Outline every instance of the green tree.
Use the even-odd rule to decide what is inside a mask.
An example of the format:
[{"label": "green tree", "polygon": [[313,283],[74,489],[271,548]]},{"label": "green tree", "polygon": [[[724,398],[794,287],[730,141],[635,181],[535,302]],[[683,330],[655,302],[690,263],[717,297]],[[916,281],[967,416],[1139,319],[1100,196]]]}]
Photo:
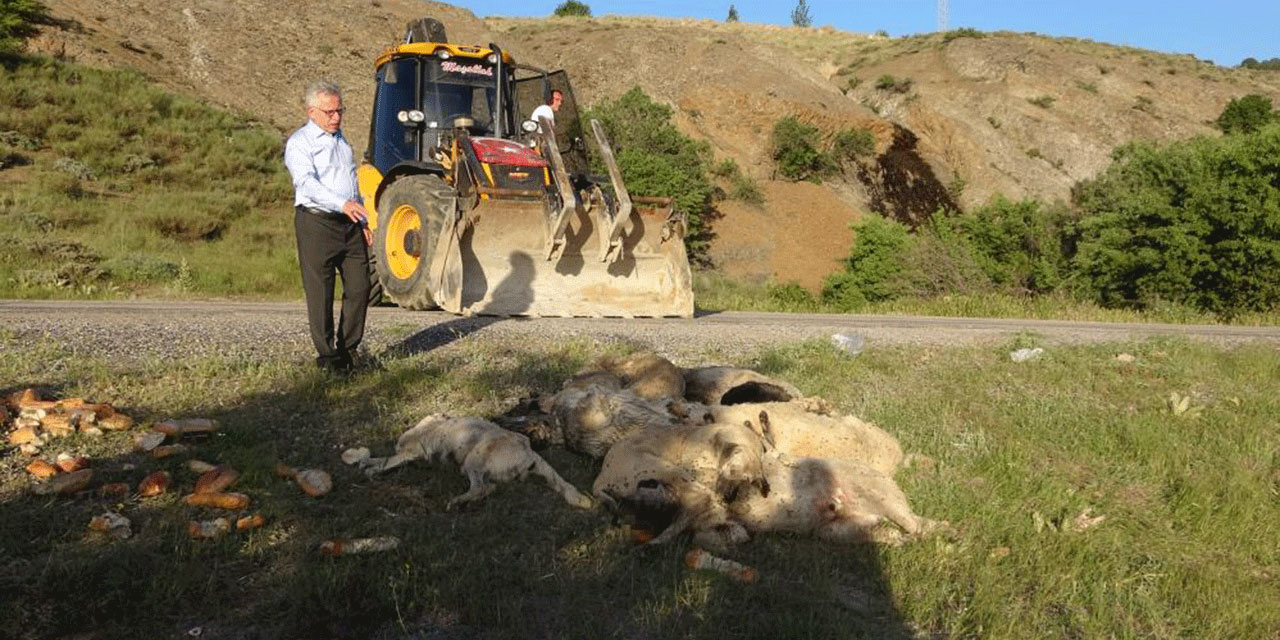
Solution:
[{"label": "green tree", "polygon": [[0,53],[16,52],[20,47],[21,41],[35,33],[35,25],[47,19],[47,10],[38,0],[0,0]]},{"label": "green tree", "polygon": [[1240,133],[1251,133],[1277,119],[1270,98],[1256,94],[1250,94],[1237,99],[1231,99],[1214,123],[1226,134]]},{"label": "green tree", "polygon": [[808,27],[812,26],[812,17],[810,9],[806,0],[798,0],[798,3],[791,13],[791,21],[794,26],[803,27]]},{"label": "green tree", "polygon": [[672,111],[670,107],[655,102],[638,87],[634,87],[615,100],[595,104],[583,114],[583,122],[599,119],[611,136],[619,166],[631,194],[642,196],[666,196],[674,198],[676,207],[687,215],[689,227],[685,242],[693,259],[701,259],[707,245],[707,223],[713,212],[713,196],[717,190],[707,175],[712,161],[708,143],[696,141],[679,132],[671,122]]},{"label": "green tree", "polygon": [[738,12],[732,3],[729,8],[727,17],[725,22],[738,22],[739,20]]},{"label": "green tree", "polygon": [[1140,306],[1159,300],[1172,301],[1228,316],[1241,311],[1265,311],[1280,308],[1280,180],[1280,124],[1271,124],[1254,133],[1215,138],[1201,137],[1160,147],[1150,143],[1134,143],[1117,149],[1114,163],[1099,176],[1078,186],[1073,197],[1082,211],[1075,269],[1101,303]]},{"label": "green tree", "polygon": [[561,17],[591,17],[592,13],[590,8],[587,4],[574,0],[567,0],[555,8],[554,15]]}]

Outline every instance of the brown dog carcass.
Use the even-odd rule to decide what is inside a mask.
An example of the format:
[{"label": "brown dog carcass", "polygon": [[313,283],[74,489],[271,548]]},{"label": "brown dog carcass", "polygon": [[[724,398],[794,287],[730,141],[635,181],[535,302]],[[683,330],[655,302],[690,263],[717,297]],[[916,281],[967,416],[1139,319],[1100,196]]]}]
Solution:
[{"label": "brown dog carcass", "polygon": [[812,402],[806,399],[787,402],[776,402],[708,407],[716,423],[751,423],[759,428],[761,435],[780,453],[793,458],[808,457],[854,461],[890,477],[899,469],[904,457],[900,444],[893,436],[876,426],[852,416],[815,413],[811,409]]},{"label": "brown dog carcass", "polygon": [[567,482],[540,456],[533,452],[527,437],[502,428],[493,423],[478,417],[451,417],[439,413],[427,417],[399,437],[394,456],[374,459],[366,448],[350,449],[343,453],[343,460],[349,464],[357,464],[370,475],[386,471],[410,461],[421,459],[429,462],[436,458],[449,458],[459,465],[470,482],[468,491],[449,500],[447,508],[481,499],[491,493],[498,483],[521,479],[532,473],[541,477],[572,506],[587,509],[593,506],[592,501]]},{"label": "brown dog carcass", "polygon": [[679,426],[638,432],[614,445],[607,453],[593,487],[593,494],[610,509],[634,520],[639,528],[657,534],[648,544],[662,544],[689,530],[702,535],[723,535],[733,542],[745,540],[745,529],[729,520],[727,505],[753,486],[759,491],[768,493],[763,467],[764,441],[747,425],[704,424]]},{"label": "brown dog carcass", "polygon": [[652,353],[638,353],[627,356],[602,358],[567,381],[560,392],[547,400],[521,404],[506,421],[506,426],[530,437],[537,449],[551,443],[600,459],[616,443],[632,434],[652,428],[668,428],[676,424],[705,421],[708,417],[708,409],[697,403],[686,402],[682,397],[685,387],[682,371],[668,361]]},{"label": "brown dog carcass", "polygon": [[[691,529],[698,544],[720,548],[746,539],[749,532],[787,531],[816,535],[830,541],[857,542],[872,540],[896,541],[904,536],[881,528],[882,522],[895,525],[908,535],[923,534],[932,528],[930,521],[916,516],[890,474],[854,459],[806,457],[792,457],[773,445],[778,436],[792,429],[763,411],[755,422],[703,424],[640,432],[616,444],[608,453],[592,490],[598,500],[656,534],[649,544],[664,543]],[[872,461],[883,467],[892,456]]]}]

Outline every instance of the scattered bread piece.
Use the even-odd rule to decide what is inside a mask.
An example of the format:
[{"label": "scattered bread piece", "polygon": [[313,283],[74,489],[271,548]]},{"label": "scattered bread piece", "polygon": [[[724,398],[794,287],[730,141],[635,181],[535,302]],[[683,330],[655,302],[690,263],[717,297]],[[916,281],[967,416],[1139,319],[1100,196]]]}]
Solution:
[{"label": "scattered bread piece", "polygon": [[295,480],[301,489],[311,497],[320,497],[328,493],[332,490],[332,480],[329,474],[323,470],[311,469],[307,469],[299,472],[295,475]]},{"label": "scattered bread piece", "polygon": [[172,456],[183,452],[187,450],[186,446],[179,444],[172,445],[164,445],[158,446],[151,450],[151,452],[154,458],[160,459]]},{"label": "scattered bread piece", "polygon": [[83,469],[90,466],[90,461],[87,457],[79,456],[74,456],[64,453],[60,453],[56,458],[55,464],[61,471],[69,473]]},{"label": "scattered bread piece", "polygon": [[59,469],[43,459],[37,459],[26,465],[26,471],[40,479],[47,479],[59,474]]},{"label": "scattered bread piece", "polygon": [[96,426],[102,429],[110,431],[120,431],[130,429],[134,424],[133,419],[127,415],[113,411],[113,413],[104,416],[100,414]]},{"label": "scattered bread piece", "polygon": [[72,473],[62,474],[49,479],[45,482],[33,485],[32,491],[39,495],[62,494],[68,494],[77,492],[87,488],[92,480],[93,474],[93,469],[83,469]]},{"label": "scattered bread piece", "polygon": [[34,443],[25,443],[20,445],[19,446],[19,451],[23,456],[32,457],[40,454],[40,447]]},{"label": "scattered bread piece", "polygon": [[339,539],[324,541],[319,548],[319,552],[324,555],[333,556],[378,552],[391,550],[397,548],[400,542],[398,538],[390,536],[354,539],[347,540]]},{"label": "scattered bread piece", "polygon": [[142,497],[154,497],[163,494],[167,489],[171,483],[171,475],[166,471],[158,471],[146,476],[139,485],[138,490],[138,494]]},{"label": "scattered bread piece", "polygon": [[267,523],[265,517],[260,514],[253,514],[253,515],[240,518],[236,521],[235,526],[236,530],[241,531],[255,529],[263,526]]},{"label": "scattered bread piece", "polygon": [[205,418],[187,418],[185,419],[169,419],[156,423],[152,428],[173,437],[179,437],[183,435],[190,435],[211,433],[217,430],[218,422]]},{"label": "scattered bread piece", "polygon": [[40,425],[44,431],[55,437],[64,437],[69,435],[76,430],[76,426],[72,422],[69,416],[65,414],[49,414],[40,420]]},{"label": "scattered bread piece", "polygon": [[198,494],[207,493],[222,493],[238,479],[240,473],[229,467],[220,465],[205,472],[196,482],[194,492]]},{"label": "scattered bread piece", "polygon": [[185,497],[184,500],[189,506],[218,508],[232,510],[238,510],[247,508],[251,502],[247,495],[239,493],[195,493]]},{"label": "scattered bread piece", "polygon": [[277,463],[274,470],[277,476],[286,479],[294,479],[297,474],[296,470],[283,463]]},{"label": "scattered bread piece", "polygon": [[26,426],[17,429],[9,433],[8,440],[10,444],[19,445],[30,443],[34,443],[41,440],[38,431],[38,427]]}]

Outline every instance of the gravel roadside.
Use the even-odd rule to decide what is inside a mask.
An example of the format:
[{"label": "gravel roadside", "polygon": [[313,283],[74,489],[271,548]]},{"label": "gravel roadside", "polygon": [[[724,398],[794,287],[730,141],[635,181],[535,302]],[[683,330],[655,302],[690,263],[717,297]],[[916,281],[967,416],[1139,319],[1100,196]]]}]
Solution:
[{"label": "gravel roadside", "polygon": [[[411,312],[392,307],[371,308],[365,342],[369,352],[380,353],[390,348],[424,351],[445,347],[459,339],[484,340],[515,348],[534,342],[593,340],[602,344],[631,343],[682,361],[702,361],[746,355],[768,345],[812,339],[827,339],[840,332],[860,335],[868,345],[952,346],[1001,343],[1021,334],[1033,334],[1041,344],[1067,344],[1130,340],[1156,335],[1181,335],[1226,346],[1250,342],[1280,345],[1280,327],[1238,327],[1214,325],[1173,325],[919,317],[727,312],[704,315],[694,319],[465,318],[439,312]],[[217,355],[248,359],[291,357],[306,359],[312,354],[302,303],[103,301],[0,301],[0,331],[23,343],[51,341],[78,354],[128,359],[177,358]]]}]

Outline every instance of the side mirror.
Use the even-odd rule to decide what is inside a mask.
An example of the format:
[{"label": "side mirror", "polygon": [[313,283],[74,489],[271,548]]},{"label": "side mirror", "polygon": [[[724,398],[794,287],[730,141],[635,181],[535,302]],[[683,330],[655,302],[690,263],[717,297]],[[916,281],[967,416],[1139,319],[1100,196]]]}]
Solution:
[{"label": "side mirror", "polygon": [[532,134],[537,132],[539,127],[535,121],[531,120],[524,120],[521,125],[521,129],[526,133]]}]

